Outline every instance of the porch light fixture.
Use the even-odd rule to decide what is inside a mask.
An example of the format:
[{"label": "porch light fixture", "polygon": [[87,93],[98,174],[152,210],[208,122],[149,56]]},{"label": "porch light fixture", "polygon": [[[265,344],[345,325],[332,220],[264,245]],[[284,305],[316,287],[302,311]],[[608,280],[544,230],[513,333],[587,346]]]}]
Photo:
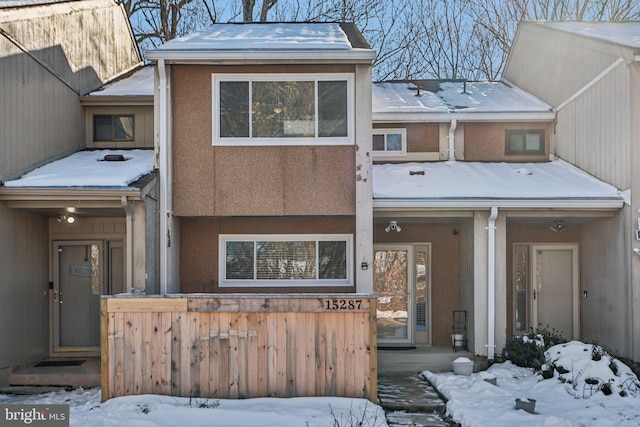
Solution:
[{"label": "porch light fixture", "polygon": [[385,228],[385,232],[396,231],[396,232],[400,232],[401,231],[401,227],[397,225],[397,221],[390,221],[388,226]]},{"label": "porch light fixture", "polygon": [[62,214],[64,215],[60,215],[58,219],[59,222],[65,222],[68,224],[72,224],[75,222],[76,218],[70,215]]},{"label": "porch light fixture", "polygon": [[564,230],[566,227],[561,220],[556,220],[554,225],[551,226],[550,229],[555,232],[559,232],[564,231]]}]

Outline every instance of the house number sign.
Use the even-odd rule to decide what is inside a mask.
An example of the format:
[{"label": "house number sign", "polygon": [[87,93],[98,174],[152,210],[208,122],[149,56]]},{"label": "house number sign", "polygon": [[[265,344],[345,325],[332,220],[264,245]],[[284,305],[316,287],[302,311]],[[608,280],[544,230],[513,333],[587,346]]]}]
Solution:
[{"label": "house number sign", "polygon": [[360,310],[362,307],[362,299],[324,299],[324,309],[334,311],[339,311]]}]

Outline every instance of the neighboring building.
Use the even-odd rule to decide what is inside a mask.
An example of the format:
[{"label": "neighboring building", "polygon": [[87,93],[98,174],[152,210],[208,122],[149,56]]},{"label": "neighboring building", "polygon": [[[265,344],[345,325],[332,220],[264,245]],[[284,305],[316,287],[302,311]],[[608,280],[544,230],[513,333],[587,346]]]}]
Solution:
[{"label": "neighboring building", "polygon": [[[121,148],[111,132],[123,132],[129,139],[128,118],[114,128],[116,117],[126,111],[118,108],[82,107],[85,95],[141,65],[141,58],[123,8],[112,0],[59,1],[1,0],[0,5],[0,199],[0,332],[4,341],[0,349],[0,384],[5,383],[12,368],[53,356],[96,353],[99,335],[98,297],[101,293],[128,291],[131,286],[144,287],[146,273],[153,277],[154,268],[145,263],[145,208],[149,208],[145,194],[153,191],[153,175],[147,175],[145,181],[137,178],[152,171],[154,162],[153,151],[125,154],[143,161],[128,169],[129,176],[121,176],[122,162],[90,163],[107,154],[123,154],[119,152],[75,153],[86,148]],[[153,147],[151,135],[144,142],[127,144],[127,148]],[[103,178],[98,182],[86,180],[82,167]],[[152,89],[148,95],[148,109],[152,109]],[[95,128],[92,122],[96,118],[101,125]]]},{"label": "neighboring building", "polygon": [[594,339],[636,360],[640,359],[640,262],[639,258],[640,198],[640,23],[542,22],[523,22],[518,28],[504,74],[505,79],[535,95],[554,107],[557,112],[554,141],[549,154],[554,158],[561,159],[614,186],[625,195],[625,205],[610,218],[584,224],[580,231],[580,277],[581,337],[588,341]]},{"label": "neighboring building", "polygon": [[[549,105],[507,82],[412,81],[375,84],[373,92],[373,178],[374,238],[376,262],[375,291],[384,293],[386,298],[379,308],[394,313],[391,320],[379,315],[378,338],[390,343],[412,343],[439,346],[451,345],[451,332],[461,332],[472,352],[492,359],[499,354],[507,338],[542,323],[560,330],[568,338],[583,338],[582,268],[604,268],[601,258],[584,257],[593,249],[584,244],[593,229],[617,216],[624,201],[615,187],[605,184],[565,162],[548,160],[554,148],[554,111]],[[466,320],[459,331],[453,331],[453,311],[465,311]],[[395,267],[390,261],[399,259],[404,263],[389,281],[385,279]],[[399,287],[398,272],[407,280]]]}]

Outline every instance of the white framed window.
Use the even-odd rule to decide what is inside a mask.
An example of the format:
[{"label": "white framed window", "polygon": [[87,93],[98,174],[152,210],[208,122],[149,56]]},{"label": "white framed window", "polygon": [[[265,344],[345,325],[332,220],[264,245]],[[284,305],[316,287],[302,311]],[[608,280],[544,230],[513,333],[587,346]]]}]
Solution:
[{"label": "white framed window", "polygon": [[295,234],[291,235],[220,235],[219,242],[219,287],[241,287],[245,286],[258,287],[315,286],[348,286],[353,284],[353,235],[316,235]]},{"label": "white framed window", "polygon": [[212,74],[213,126],[213,145],[345,145],[354,143],[354,113],[353,74],[327,73],[319,77],[309,74]]},{"label": "white framed window", "polygon": [[375,157],[385,157],[406,156],[406,129],[400,128],[393,128],[389,129],[373,129],[372,134],[372,152]]}]

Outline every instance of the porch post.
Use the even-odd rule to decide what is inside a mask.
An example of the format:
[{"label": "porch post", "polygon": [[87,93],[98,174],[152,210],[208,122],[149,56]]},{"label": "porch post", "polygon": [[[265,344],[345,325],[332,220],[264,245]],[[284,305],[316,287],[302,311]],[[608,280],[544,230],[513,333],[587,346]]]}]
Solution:
[{"label": "porch post", "polygon": [[355,283],[357,292],[373,293],[373,201],[372,188],[371,141],[372,118],[371,68],[369,64],[357,64],[355,74],[355,181],[356,199],[355,208],[356,212],[355,255]]},{"label": "porch post", "polygon": [[474,294],[473,301],[474,307],[473,312],[474,324],[474,347],[472,350],[474,354],[487,356],[488,334],[487,326],[488,310],[488,255],[487,251],[488,243],[488,235],[487,224],[489,215],[489,211],[474,211],[473,234],[474,238],[473,251],[473,272]]},{"label": "porch post", "polygon": [[495,238],[496,248],[495,259],[495,354],[499,356],[506,342],[507,318],[507,313],[511,306],[509,301],[507,301],[507,283],[509,282],[506,275],[507,269],[507,251],[510,250],[507,246],[506,232],[507,228],[506,217],[505,211],[501,211],[496,221]]}]

